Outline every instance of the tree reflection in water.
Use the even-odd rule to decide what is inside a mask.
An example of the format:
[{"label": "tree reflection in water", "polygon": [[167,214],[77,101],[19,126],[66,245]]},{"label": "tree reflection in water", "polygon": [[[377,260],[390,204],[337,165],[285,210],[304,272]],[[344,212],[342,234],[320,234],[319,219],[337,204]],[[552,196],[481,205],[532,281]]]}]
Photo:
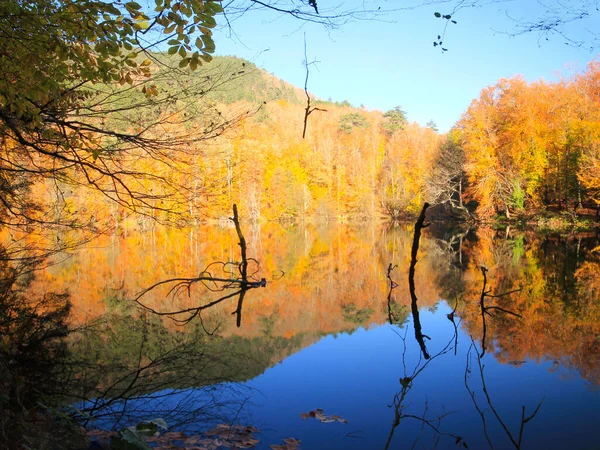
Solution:
[{"label": "tree reflection in water", "polygon": [[[185,271],[197,274],[213,260],[232,262],[239,253],[237,233],[221,229],[156,231],[146,236],[125,236],[105,242],[105,248],[81,253],[65,264],[48,269],[30,281],[31,300],[44,293],[70,290],[72,302],[71,328],[87,325],[85,329],[64,339],[70,353],[60,380],[71,380],[64,401],[78,406],[89,424],[116,428],[163,415],[171,425],[190,430],[203,421],[244,423],[247,414],[261,410],[249,404],[254,394],[243,382],[256,377],[270,367],[333,333],[359,339],[358,327],[371,328],[387,321],[400,325],[413,316],[412,297],[404,277],[410,272],[412,231],[402,227],[364,230],[347,226],[286,229],[279,224],[265,224],[260,235],[250,235],[248,252],[261,261],[261,275],[283,269],[287,275],[265,289],[254,289],[244,300],[243,327],[237,328],[236,297],[206,309],[184,327],[165,317],[136,309],[130,299],[145,286]],[[557,408],[551,392],[535,416],[536,407],[544,396],[543,385],[526,398],[517,397],[512,412],[509,397],[518,391],[494,378],[501,363],[514,381],[525,372],[544,375],[535,362],[556,361],[552,369],[586,380],[591,390],[600,385],[600,306],[598,237],[592,235],[540,237],[532,234],[481,229],[451,235],[434,224],[422,233],[414,279],[423,344],[401,332],[403,345],[420,352],[419,360],[406,361],[406,368],[395,368],[402,383],[387,390],[398,395],[378,402],[387,414],[386,400],[402,420],[391,431],[387,424],[377,438],[380,446],[391,435],[390,449],[407,443],[399,431],[411,430],[410,443],[430,432],[443,448],[459,435],[471,448],[488,446],[481,428],[481,417],[470,397],[471,391],[484,417],[491,442],[498,447],[513,445],[487,402],[483,381],[492,404],[516,443],[523,446],[540,437],[539,429]],[[219,293],[201,293],[199,282],[177,301],[153,291],[141,298],[151,309],[168,312],[196,308],[221,298]],[[433,393],[438,387],[430,383],[447,383],[442,375],[456,354],[460,366],[458,382],[447,388],[464,394],[459,412],[448,414],[456,405],[430,396],[427,404],[420,394],[427,386]],[[431,325],[431,308],[444,309],[442,334]],[[478,429],[477,434],[457,423],[464,414]],[[290,395],[305,396],[298,383],[289,387]],[[352,410],[331,409],[352,420]],[[489,268],[483,291],[481,266]],[[449,343],[450,347],[441,358],[434,356]],[[359,386],[366,390],[372,387],[361,377]],[[242,279],[238,267],[232,265],[235,279]],[[527,360],[523,369],[506,369]],[[306,366],[302,371],[319,371],[319,366]],[[422,431],[414,431],[414,424],[423,424]],[[422,346],[431,357],[424,359]],[[438,302],[444,298],[450,309]],[[468,391],[462,381],[466,373]],[[462,360],[469,353],[468,365]]]},{"label": "tree reflection in water", "polygon": [[[408,284],[410,293],[412,315],[415,339],[420,347],[423,359],[419,359],[412,371],[407,371],[406,352],[406,327],[404,336],[398,334],[402,342],[402,363],[404,373],[400,380],[401,390],[395,394],[393,401],[394,417],[389,435],[384,450],[390,447],[394,433],[402,420],[413,419],[422,422],[421,433],[426,426],[434,433],[434,448],[438,443],[440,438],[447,437],[454,439],[456,446],[468,448],[467,442],[461,436],[441,430],[441,422],[448,413],[443,412],[434,417],[428,417],[428,404],[426,399],[422,416],[407,413],[408,405],[406,399],[416,377],[421,373],[436,359],[454,350],[454,356],[457,355],[459,323],[455,321],[458,303],[447,317],[453,324],[454,332],[447,344],[439,351],[431,357],[424,343],[424,338],[431,339],[423,333],[419,315],[414,278],[422,229],[430,225],[425,223],[426,211],[429,205],[425,203],[414,229],[410,268],[408,274]],[[487,268],[480,266],[483,282],[479,302],[480,314],[482,327],[481,348],[477,348],[474,338],[470,336],[471,343],[467,352],[467,359],[464,378],[464,383],[475,408],[481,418],[484,435],[490,448],[494,448],[492,438],[488,432],[488,420],[486,413],[493,415],[515,449],[521,450],[525,425],[535,418],[542,405],[543,399],[530,415],[526,416],[526,407],[522,405],[518,436],[512,432],[495,407],[486,383],[484,373],[485,366],[482,362],[486,352],[487,324],[488,316],[492,317],[492,313],[501,313],[522,319],[521,315],[500,306],[487,304],[486,299],[501,299],[521,291],[521,288],[498,294],[492,294],[488,287]],[[392,292],[398,285],[391,277],[391,273],[395,267],[390,263],[387,270],[387,278],[389,282],[389,289],[387,299],[388,318],[390,325],[399,325],[392,311]],[[475,390],[469,383],[473,370],[473,360],[475,360],[477,372],[481,383],[480,387],[488,409],[482,409]],[[420,432],[411,448],[414,448],[421,437]]]}]

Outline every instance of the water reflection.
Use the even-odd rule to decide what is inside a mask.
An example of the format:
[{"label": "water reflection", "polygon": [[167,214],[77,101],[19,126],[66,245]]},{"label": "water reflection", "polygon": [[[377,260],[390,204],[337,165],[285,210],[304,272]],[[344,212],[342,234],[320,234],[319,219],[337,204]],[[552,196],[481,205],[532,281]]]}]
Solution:
[{"label": "water reflection", "polygon": [[[76,253],[68,262],[52,267],[31,282],[31,293],[68,291],[73,302],[72,327],[93,323],[93,329],[69,338],[74,379],[79,381],[73,396],[91,423],[118,428],[142,419],[151,412],[168,418],[168,423],[198,432],[221,420],[259,426],[263,449],[290,436],[301,439],[306,448],[384,448],[408,448],[416,441],[420,447],[452,448],[466,442],[470,448],[498,447],[593,448],[586,439],[600,417],[600,276],[600,243],[597,236],[541,237],[528,233],[479,229],[450,235],[434,226],[423,231],[414,281],[422,339],[428,339],[424,360],[420,341],[407,338],[406,329],[417,330],[407,278],[411,262],[412,227],[389,228],[313,227],[287,229],[274,223],[248,230],[248,255],[261,262],[258,277],[272,281],[281,270],[286,276],[246,295],[242,327],[236,327],[237,302],[220,302],[202,313],[202,324],[192,321],[185,326],[134,308],[131,299],[143,289],[163,279],[196,275],[212,261],[236,261],[238,251],[236,230],[218,227],[195,230],[163,230],[103,238],[95,247]],[[192,287],[189,295],[169,297],[157,290],[150,293],[146,304],[157,310],[185,309],[214,301],[214,293]],[[299,413],[318,408],[350,420],[350,424],[325,424],[300,420]],[[487,271],[484,291],[500,295],[482,307],[482,265]],[[210,337],[205,330],[218,330]]]}]

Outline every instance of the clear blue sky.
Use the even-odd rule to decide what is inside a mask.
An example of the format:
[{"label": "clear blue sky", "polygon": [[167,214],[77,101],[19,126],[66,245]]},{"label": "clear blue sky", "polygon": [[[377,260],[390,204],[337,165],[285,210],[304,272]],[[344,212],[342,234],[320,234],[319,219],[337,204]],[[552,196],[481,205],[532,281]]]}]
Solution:
[{"label": "clear blue sky", "polygon": [[[599,47],[594,51],[565,45],[564,39],[556,35],[547,40],[535,32],[513,37],[503,33],[514,30],[515,23],[507,16],[532,20],[539,17],[541,6],[536,0],[519,0],[460,10],[453,18],[459,23],[448,26],[443,45],[449,49],[445,54],[433,46],[433,41],[444,29],[444,20],[434,18],[434,12],[449,13],[449,5],[425,6],[409,11],[397,11],[380,20],[350,22],[333,31],[320,25],[300,22],[287,16],[264,12],[249,12],[232,23],[233,37],[227,29],[216,31],[217,54],[243,57],[276,76],[297,86],[304,86],[304,33],[306,33],[308,60],[319,62],[310,69],[309,90],[320,99],[347,100],[355,106],[363,105],[368,109],[388,110],[398,105],[407,112],[408,119],[424,125],[433,118],[442,133],[448,131],[483,88],[503,78],[522,74],[529,82],[542,78],[548,81],[556,80],[558,75],[568,76],[575,72],[584,70],[587,63],[596,57]],[[568,36],[575,39],[583,37],[589,42],[590,30],[600,30],[600,14],[594,10],[592,17],[575,22],[565,30]],[[387,9],[408,2],[370,1]],[[318,4],[325,8],[331,0],[319,0]],[[353,2],[343,2],[347,8]]]}]

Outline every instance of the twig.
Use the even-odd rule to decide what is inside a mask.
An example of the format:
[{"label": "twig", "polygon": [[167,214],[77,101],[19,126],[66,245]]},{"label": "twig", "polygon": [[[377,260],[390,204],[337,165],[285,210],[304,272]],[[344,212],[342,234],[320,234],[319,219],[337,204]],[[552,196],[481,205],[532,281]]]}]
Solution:
[{"label": "twig", "polygon": [[510,315],[522,318],[520,314],[516,313],[495,305],[489,306],[485,305],[485,297],[495,298],[499,298],[510,295],[510,294],[521,291],[521,289],[517,289],[501,294],[491,295],[490,290],[486,290],[487,286],[487,275],[488,269],[481,265],[481,270],[483,277],[483,284],[480,299],[480,308],[482,319],[482,341],[481,345],[482,347],[480,357],[485,356],[486,347],[487,329],[486,314],[491,315],[489,311],[492,310],[498,310]]},{"label": "twig", "polygon": [[[467,448],[465,443],[462,437],[451,433],[442,432],[439,428],[439,421],[449,414],[445,413],[434,419],[427,419],[425,416],[427,412],[427,402],[425,411],[422,416],[417,416],[403,413],[404,405],[404,401],[412,388],[413,382],[420,373],[437,358],[449,352],[453,347],[453,342],[455,342],[455,336],[453,335],[444,348],[422,363],[421,354],[419,352],[419,360],[411,373],[408,373],[406,366],[406,334],[404,337],[400,336],[403,344],[403,349],[402,360],[404,371],[404,377],[400,379],[401,390],[395,394],[393,402],[390,407],[394,406],[394,417],[390,431],[384,448],[387,450],[390,446],[396,429],[400,424],[403,418],[410,418],[422,421],[422,426],[426,425],[434,430],[439,436],[448,436],[454,438],[457,444],[461,444],[463,447]],[[438,422],[437,426],[433,423]]]},{"label": "twig", "polygon": [[465,368],[464,379],[464,383],[466,388],[477,411],[482,420],[484,436],[485,436],[490,448],[493,449],[493,445],[490,437],[487,430],[487,423],[485,413],[479,406],[476,400],[475,395],[475,391],[470,388],[468,384],[468,379],[472,371],[471,358],[471,352],[474,346],[473,340],[469,349],[467,353],[467,359]]},{"label": "twig", "polygon": [[491,448],[493,448],[492,443],[487,431],[487,424],[484,411],[479,406],[475,397],[475,391],[470,388],[468,382],[469,377],[472,372],[472,366],[471,361],[472,355],[472,351],[475,347],[475,352],[483,391],[485,398],[490,410],[500,425],[516,450],[520,450],[522,446],[522,442],[525,425],[534,418],[542,406],[544,399],[539,402],[533,413],[529,416],[525,418],[525,406],[523,405],[521,409],[521,416],[518,439],[515,438],[503,420],[494,406],[485,380],[484,371],[485,367],[482,363],[483,354],[478,353],[473,340],[467,354],[467,364],[465,370],[465,375],[464,379],[465,385],[474,405],[482,420],[483,424],[484,434]]},{"label": "twig", "polygon": [[[322,108],[314,107],[311,108],[311,98],[308,91],[309,65],[315,63],[315,61],[308,63],[307,55],[306,32],[304,35],[304,50],[306,74],[305,81],[304,89],[307,99],[307,104],[305,109],[302,138],[304,139],[306,134],[308,119],[309,116],[312,112],[317,111],[327,112],[327,110]],[[315,3],[314,7],[317,8]]]},{"label": "twig", "polygon": [[395,283],[391,277],[391,272],[398,266],[390,263],[388,267],[386,276],[390,282],[390,286],[387,298],[388,314],[388,319],[390,324],[392,325],[396,323],[396,319],[393,312],[391,307],[392,303],[391,297],[393,289],[399,285]]}]

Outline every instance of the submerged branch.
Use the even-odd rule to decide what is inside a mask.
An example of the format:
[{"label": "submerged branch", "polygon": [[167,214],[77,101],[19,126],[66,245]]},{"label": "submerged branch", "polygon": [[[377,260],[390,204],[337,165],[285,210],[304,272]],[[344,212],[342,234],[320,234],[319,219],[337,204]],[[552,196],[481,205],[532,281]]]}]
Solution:
[{"label": "submerged branch", "polygon": [[492,310],[496,310],[521,318],[523,317],[519,314],[495,305],[486,306],[485,301],[486,297],[493,298],[500,298],[519,291],[522,289],[517,289],[500,294],[492,295],[490,294],[490,290],[487,290],[487,275],[488,269],[481,265],[481,270],[483,277],[483,284],[479,302],[482,320],[482,331],[481,354],[478,356],[483,357],[485,354],[486,349],[487,327],[486,315],[491,315],[489,311]]},{"label": "submerged branch", "polygon": [[[237,316],[236,324],[240,328],[243,302],[247,290],[259,287],[266,287],[267,282],[265,278],[255,279],[254,275],[259,269],[248,275],[248,266],[250,261],[259,264],[257,260],[247,257],[247,245],[240,226],[237,207],[234,203],[232,220],[238,236],[241,256],[241,261],[236,263],[232,262],[213,262],[202,271],[198,277],[188,278],[174,278],[160,281],[144,290],[135,297],[133,301],[145,310],[159,316],[166,316],[178,324],[187,324],[196,317],[204,310],[212,307],[228,299],[238,296],[238,303],[236,309],[233,313]],[[171,311],[158,311],[139,301],[142,297],[159,286],[172,285],[166,296],[176,296],[183,291],[187,292],[188,297],[191,297],[191,287],[198,283],[203,284],[206,289],[213,292],[222,292],[228,289],[236,289],[235,291],[203,305]],[[229,278],[213,276],[209,270],[214,265],[220,266],[223,272],[227,274]],[[181,319],[182,314],[185,318]]]},{"label": "submerged branch", "polygon": [[395,289],[399,284],[395,283],[391,277],[391,272],[398,266],[390,263],[388,267],[386,276],[390,283],[390,286],[387,298],[388,318],[390,325],[396,324],[398,319],[395,316],[392,310],[392,297],[391,299],[393,289]]},{"label": "submerged branch", "polygon": [[[477,366],[480,377],[483,393],[490,411],[496,419],[516,450],[521,450],[523,435],[525,425],[534,418],[540,409],[543,403],[543,399],[539,402],[533,413],[529,416],[525,418],[525,406],[523,405],[521,409],[521,418],[519,428],[519,434],[517,438],[513,435],[493,404],[486,382],[484,374],[485,365],[482,364],[483,354],[476,353]],[[472,355],[471,350],[476,347],[473,341],[467,355],[467,365],[465,371],[465,385],[478,412],[483,421],[484,433],[492,449],[493,447],[490,438],[487,432],[486,424],[485,411],[480,408],[475,397],[475,391],[471,390],[468,383],[469,376],[472,371],[472,366],[471,361]]]},{"label": "submerged branch", "polygon": [[430,225],[425,223],[426,211],[429,206],[429,203],[424,203],[423,208],[419,216],[415,225],[414,235],[411,254],[411,261],[409,271],[409,287],[411,299],[411,309],[413,318],[415,333],[415,337],[421,348],[421,350],[425,359],[429,359],[429,355],[424,340],[427,336],[423,334],[419,315],[419,311],[417,303],[418,300],[416,295],[414,278],[420,239],[422,229]]},{"label": "submerged branch", "polygon": [[394,417],[390,431],[384,449],[389,449],[396,429],[400,424],[403,419],[414,419],[420,421],[423,427],[426,426],[430,428],[439,436],[444,436],[453,438],[457,445],[468,448],[464,440],[461,436],[440,430],[440,421],[449,414],[443,413],[433,418],[427,418],[428,406],[426,401],[425,406],[425,410],[422,415],[407,414],[404,410],[410,406],[405,400],[408,394],[412,388],[414,380],[429,365],[437,358],[450,352],[454,347],[456,340],[457,329],[455,328],[453,334],[444,347],[435,354],[424,361],[419,356],[419,360],[410,374],[407,369],[406,358],[406,330],[404,336],[399,335],[403,345],[402,361],[404,369],[404,375],[399,381],[401,386],[401,390],[395,394],[392,405],[388,405],[394,408]]}]

